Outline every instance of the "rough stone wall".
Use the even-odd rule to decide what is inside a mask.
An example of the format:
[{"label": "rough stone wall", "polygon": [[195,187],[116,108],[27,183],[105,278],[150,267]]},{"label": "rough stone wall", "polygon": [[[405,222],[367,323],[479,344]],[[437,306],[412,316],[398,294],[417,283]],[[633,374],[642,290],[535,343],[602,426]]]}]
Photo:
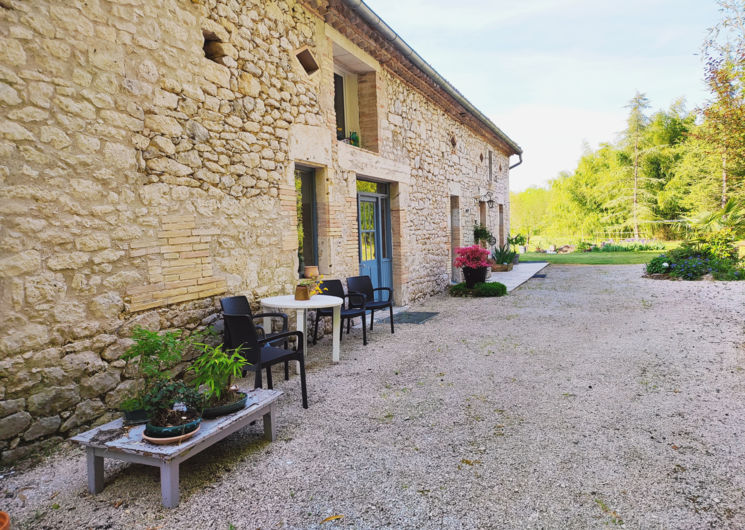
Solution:
[{"label": "rough stone wall", "polygon": [[[387,113],[383,120],[380,135],[380,155],[406,163],[411,167],[411,182],[408,195],[407,223],[404,229],[407,252],[403,259],[409,276],[405,289],[408,301],[412,301],[443,290],[450,282],[450,195],[460,195],[462,246],[473,244],[472,227],[479,219],[478,199],[488,191],[492,191],[495,202],[504,204],[505,235],[509,230],[508,156],[451,118],[427,99],[384,71],[383,75],[384,99],[381,105]],[[498,206],[487,210],[487,225],[496,236],[498,229]],[[493,151],[491,180],[489,177],[488,151]],[[454,187],[458,192],[450,193]]]},{"label": "rough stone wall", "polygon": [[[178,328],[190,331],[217,319],[217,298],[223,293],[243,293],[252,300],[292,290],[297,270],[297,241],[291,145],[293,127],[329,134],[329,161],[319,181],[321,253],[334,270],[322,271],[340,279],[358,273],[356,173],[340,170],[333,106],[333,52],[322,21],[291,0],[73,0],[0,0],[0,243],[0,462],[7,463],[117,415],[113,412],[135,384],[133,368],[120,360],[135,324],[154,330]],[[378,98],[376,111],[361,116],[367,128],[380,124],[374,144],[380,157],[411,167],[411,182],[400,185],[394,204],[394,260],[401,280],[402,304],[444,289],[449,271],[449,196],[460,195],[464,244],[479,210],[473,198],[492,188],[507,210],[507,157],[494,149],[494,168],[504,168],[494,182],[488,182],[488,143],[382,69],[363,80],[364,91]],[[321,65],[321,71],[306,76],[292,51],[307,45]],[[489,211],[492,229],[496,224],[496,209]]]},{"label": "rough stone wall", "polygon": [[[0,449],[4,463],[109,416],[106,411],[117,406],[133,383],[119,356],[127,347],[133,325],[142,324],[152,329],[191,328],[211,321],[216,310],[214,296],[226,291],[247,293],[252,299],[292,288],[295,264],[281,249],[295,250],[297,236],[285,237],[279,187],[288,164],[287,132],[292,123],[318,124],[317,91],[300,78],[290,50],[312,42],[314,21],[292,2],[126,0],[34,1],[0,2],[0,168],[0,270],[2,317],[0,336]],[[217,42],[216,61],[205,58],[202,35]]]}]

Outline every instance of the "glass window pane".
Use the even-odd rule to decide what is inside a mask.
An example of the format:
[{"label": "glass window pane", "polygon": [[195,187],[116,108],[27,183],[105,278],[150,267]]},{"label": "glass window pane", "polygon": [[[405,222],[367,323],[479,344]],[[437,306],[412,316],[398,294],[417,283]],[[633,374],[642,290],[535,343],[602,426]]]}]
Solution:
[{"label": "glass window pane", "polygon": [[360,192],[374,193],[377,192],[377,184],[373,182],[359,179],[357,181],[357,191]]},{"label": "glass window pane", "polygon": [[337,137],[340,140],[346,138],[345,114],[344,111],[344,79],[342,76],[335,73],[334,76],[334,105],[336,117]]}]

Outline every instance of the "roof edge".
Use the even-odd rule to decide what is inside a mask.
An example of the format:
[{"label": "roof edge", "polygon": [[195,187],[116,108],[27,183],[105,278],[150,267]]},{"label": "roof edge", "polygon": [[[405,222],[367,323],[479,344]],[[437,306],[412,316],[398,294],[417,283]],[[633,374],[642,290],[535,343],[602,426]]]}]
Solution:
[{"label": "roof edge", "polygon": [[398,34],[361,0],[341,0],[366,22],[376,30],[401,53],[431,78],[447,93],[509,146],[513,149],[514,153],[520,156],[523,152],[521,147],[508,136],[495,124],[471,103],[449,82],[443,77],[425,60],[402,39]]}]

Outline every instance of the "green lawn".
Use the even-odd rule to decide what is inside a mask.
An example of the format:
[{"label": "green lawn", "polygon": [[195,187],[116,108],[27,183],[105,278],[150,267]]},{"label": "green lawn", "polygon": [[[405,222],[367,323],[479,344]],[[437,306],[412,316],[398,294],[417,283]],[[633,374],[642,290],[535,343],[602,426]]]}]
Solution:
[{"label": "green lawn", "polygon": [[658,250],[656,251],[624,252],[584,252],[564,254],[549,254],[530,252],[520,255],[520,261],[546,261],[550,263],[557,264],[598,265],[641,264],[645,264],[665,251]]}]

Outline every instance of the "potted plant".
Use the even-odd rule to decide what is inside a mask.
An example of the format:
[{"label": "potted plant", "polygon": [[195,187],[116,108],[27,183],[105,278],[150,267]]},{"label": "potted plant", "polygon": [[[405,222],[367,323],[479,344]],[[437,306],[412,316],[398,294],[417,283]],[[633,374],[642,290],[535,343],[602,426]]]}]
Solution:
[{"label": "potted plant", "polygon": [[295,300],[310,300],[310,298],[316,294],[322,294],[323,290],[320,286],[322,282],[323,276],[319,275],[313,278],[300,279],[295,290]]},{"label": "potted plant", "polygon": [[518,265],[519,261],[519,256],[518,249],[523,248],[527,241],[527,237],[519,233],[512,237],[508,236],[507,240],[508,244],[512,246],[514,253],[513,263]]},{"label": "potted plant", "polygon": [[511,250],[508,243],[500,247],[494,247],[492,250],[491,257],[492,261],[491,266],[492,271],[499,271],[504,272],[512,270],[513,266],[513,261],[517,253]]},{"label": "potted plant", "polygon": [[486,279],[487,270],[489,265],[486,259],[490,252],[478,245],[474,245],[469,247],[459,247],[455,249],[456,257],[454,265],[462,268],[466,285],[470,290],[477,283],[483,283]]},{"label": "potted plant", "polygon": [[224,351],[222,343],[216,346],[198,342],[195,346],[202,352],[188,370],[196,374],[193,382],[197,390],[201,390],[205,407],[202,412],[203,417],[209,418],[231,413],[241,409],[245,406],[247,399],[247,394],[232,386],[233,379],[241,376],[243,367],[249,364],[244,357],[240,355],[240,347],[230,352]]},{"label": "potted plant", "polygon": [[474,242],[486,249],[487,244],[493,244],[494,237],[484,224],[474,223],[473,233],[474,235]]},{"label": "potted plant", "polygon": [[144,439],[153,443],[174,443],[192,436],[199,428],[201,420],[202,396],[198,392],[181,381],[165,380],[158,380],[144,396],[144,400],[149,419],[143,434]]},{"label": "potted plant", "polygon": [[306,278],[311,279],[316,277],[319,276],[319,270],[317,265],[304,265],[304,278]]},{"label": "potted plant", "polygon": [[132,361],[137,363],[137,374],[140,379],[135,394],[121,403],[120,407],[124,414],[125,423],[130,424],[143,423],[147,421],[145,397],[157,382],[170,379],[172,375],[169,370],[181,361],[185,349],[189,342],[183,338],[181,330],[167,331],[162,333],[151,331],[138,326],[134,328],[132,337],[135,342],[120,358],[128,362]]}]

